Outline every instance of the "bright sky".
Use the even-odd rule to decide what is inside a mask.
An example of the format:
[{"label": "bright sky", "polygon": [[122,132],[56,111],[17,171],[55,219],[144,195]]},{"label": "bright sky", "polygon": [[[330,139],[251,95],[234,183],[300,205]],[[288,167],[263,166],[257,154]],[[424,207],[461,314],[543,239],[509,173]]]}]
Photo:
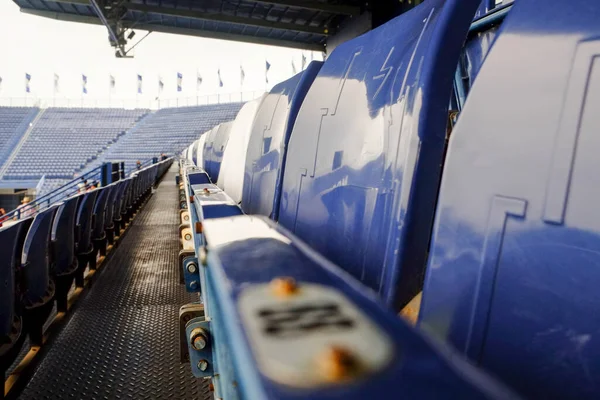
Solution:
[{"label": "bright sky", "polygon": [[[135,55],[134,59],[117,59],[108,42],[108,34],[104,26],[58,21],[21,13],[18,6],[10,0],[0,0],[0,75],[2,82],[0,89],[0,100],[10,97],[25,97],[25,72],[32,76],[30,97],[49,98],[54,97],[54,74],[59,74],[59,91],[56,98],[82,99],[82,73],[88,77],[88,99],[137,99],[144,101],[156,99],[158,92],[158,76],[162,77],[165,86],[161,99],[186,98],[211,94],[265,90],[265,59],[272,64],[269,74],[269,87],[292,76],[292,59],[299,71],[301,67],[302,51],[276,47],[158,33],[152,33],[134,49]],[[183,89],[181,93],[176,92],[177,72],[183,73]],[[143,95],[137,95],[137,74],[143,75]],[[198,94],[196,90],[196,74],[198,70],[204,80]],[[111,93],[109,87],[109,75],[114,75],[116,82],[116,89]],[[240,63],[245,71],[245,80],[242,88],[240,81]],[[219,89],[217,71],[220,67],[224,87]],[[145,31],[136,31],[136,35],[131,44],[145,35]],[[305,51],[306,58],[310,61],[312,52]],[[313,58],[321,60],[323,55],[315,53]]]}]

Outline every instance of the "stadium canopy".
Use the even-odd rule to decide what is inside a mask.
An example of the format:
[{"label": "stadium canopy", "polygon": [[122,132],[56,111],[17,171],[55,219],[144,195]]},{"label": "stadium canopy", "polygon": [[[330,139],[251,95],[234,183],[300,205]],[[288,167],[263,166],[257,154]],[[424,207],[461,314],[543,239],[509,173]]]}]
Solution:
[{"label": "stadium canopy", "polygon": [[133,38],[132,30],[137,29],[152,32],[160,32],[280,46],[324,52],[328,37],[336,34],[338,27],[346,21],[364,13],[367,6],[366,1],[288,0],[257,1],[235,0],[78,0],[13,0],[24,13],[60,20],[104,25],[108,28],[110,44],[117,49],[117,58],[126,56],[126,43]]}]

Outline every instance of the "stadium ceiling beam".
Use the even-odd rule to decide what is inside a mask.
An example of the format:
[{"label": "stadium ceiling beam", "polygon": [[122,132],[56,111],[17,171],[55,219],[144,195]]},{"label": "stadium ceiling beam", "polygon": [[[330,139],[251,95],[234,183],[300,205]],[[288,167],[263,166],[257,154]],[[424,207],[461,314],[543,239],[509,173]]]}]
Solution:
[{"label": "stadium ceiling beam", "polygon": [[[233,41],[257,44],[262,44],[300,49],[314,51],[325,51],[324,45],[298,42],[268,38],[264,38],[237,34],[206,31],[186,28],[170,27],[161,25],[145,24],[128,22],[124,25],[138,29],[154,32],[185,35],[190,36]],[[21,8],[22,13],[63,21],[102,25],[101,21],[96,17],[86,16],[49,11]]]},{"label": "stadium ceiling beam", "polygon": [[360,7],[345,5],[337,5],[313,1],[285,0],[253,0],[258,3],[274,5],[305,9],[315,11],[325,12],[335,14],[358,16],[361,12]]},{"label": "stadium ceiling beam", "polygon": [[122,5],[129,10],[134,11],[187,18],[236,24],[262,28],[283,30],[327,36],[329,35],[328,29],[317,27],[299,25],[299,24],[276,22],[252,18],[247,18],[238,16],[219,14],[208,13],[200,11],[192,10],[168,8],[131,3],[125,3]]}]

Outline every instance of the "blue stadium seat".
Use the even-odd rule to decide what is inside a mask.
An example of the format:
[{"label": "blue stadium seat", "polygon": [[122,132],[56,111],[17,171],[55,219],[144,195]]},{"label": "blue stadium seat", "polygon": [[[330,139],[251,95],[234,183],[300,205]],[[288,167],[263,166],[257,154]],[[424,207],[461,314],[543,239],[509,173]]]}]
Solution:
[{"label": "blue stadium seat", "polygon": [[382,26],[336,47],[324,64],[306,96],[295,123],[289,144],[282,188],[279,222],[330,260],[344,269],[379,294],[386,304],[398,311],[421,290],[429,240],[445,148],[449,105],[458,58],[477,5],[477,1],[433,0],[419,5]]},{"label": "blue stadium seat", "polygon": [[233,122],[227,122],[219,125],[217,130],[206,140],[211,139],[211,144],[207,151],[209,150],[208,159],[205,154],[205,166],[208,160],[208,168],[205,168],[213,184],[217,182],[221,166],[223,155],[226,147]]},{"label": "blue stadium seat", "polygon": [[[209,174],[210,169],[211,163],[210,163],[213,145],[214,139],[220,125],[216,125],[216,126],[206,133],[204,134],[206,135],[205,142],[203,148],[203,163],[198,165],[200,167]],[[191,155],[191,150],[190,153]]]},{"label": "blue stadium seat", "polygon": [[107,244],[114,244],[115,230],[114,216],[115,204],[115,200],[117,196],[120,189],[119,187],[122,182],[119,181],[110,185],[111,190],[107,199],[107,204],[105,220],[105,232],[107,236]]},{"label": "blue stadium seat", "polygon": [[107,215],[109,207],[108,202],[112,191],[115,187],[115,185],[110,185],[100,189],[94,206],[93,216],[94,224],[92,232],[92,238],[94,249],[94,253],[91,259],[92,264],[95,264],[95,261],[98,254],[105,256],[106,254],[107,238]]},{"label": "blue stadium seat", "polygon": [[0,376],[4,377],[5,372],[17,357],[25,336],[25,332],[21,315],[17,311],[20,306],[17,295],[20,289],[16,283],[19,279],[16,272],[20,270],[20,257],[22,251],[23,239],[33,219],[28,219],[0,229],[0,264]]},{"label": "blue stadium seat", "polygon": [[43,326],[51,311],[54,304],[55,286],[54,282],[50,277],[50,267],[48,254],[50,246],[50,234],[54,217],[57,207],[54,206],[36,214],[25,238],[21,261],[23,276],[24,288],[23,297],[25,326],[29,334],[30,340],[34,345],[41,345],[43,337]]},{"label": "blue stadium seat", "polygon": [[76,254],[78,261],[78,268],[75,277],[75,282],[78,287],[83,287],[84,283],[84,273],[89,264],[92,268],[91,259],[94,254],[92,241],[93,213],[95,201],[98,194],[98,190],[94,190],[81,195],[78,207],[76,223],[77,241],[76,250]]},{"label": "blue stadium seat", "polygon": [[56,297],[58,311],[67,311],[67,298],[69,290],[73,282],[74,276],[78,266],[78,262],[75,253],[75,237],[76,215],[81,195],[67,199],[58,206],[51,229],[51,257],[53,276],[56,286]]},{"label": "blue stadium seat", "polygon": [[265,98],[255,118],[246,155],[245,174],[241,206],[245,213],[266,215],[275,220],[278,216],[282,183],[288,142],[301,105],[307,93],[323,63],[314,61],[310,63],[305,71],[275,86]]},{"label": "blue stadium seat", "polygon": [[266,93],[256,99],[248,102],[243,106],[233,122],[230,129],[229,136],[225,144],[218,176],[218,180],[212,182],[225,191],[237,204],[241,203],[244,180],[244,172],[248,145],[252,131],[256,115],[261,106],[266,94]]},{"label": "blue stadium seat", "polygon": [[600,280],[600,220],[594,216],[600,199],[597,150],[600,94],[600,2],[593,0],[578,0],[550,3],[542,0],[516,1],[503,24],[499,34],[479,73],[451,138],[442,182],[420,315],[420,326],[452,344],[475,363],[498,377],[528,398],[592,399],[600,397],[600,340],[596,334],[600,328],[598,284]]},{"label": "blue stadium seat", "polygon": [[124,200],[127,189],[131,181],[130,179],[126,179],[121,181],[114,200],[113,220],[114,224],[114,235],[119,236],[121,231],[125,226],[121,213],[123,209]]}]

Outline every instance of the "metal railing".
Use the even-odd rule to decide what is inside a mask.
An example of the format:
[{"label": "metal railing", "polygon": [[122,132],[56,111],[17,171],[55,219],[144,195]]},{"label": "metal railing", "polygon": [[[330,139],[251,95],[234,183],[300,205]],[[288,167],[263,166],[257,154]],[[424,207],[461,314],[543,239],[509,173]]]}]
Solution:
[{"label": "metal railing", "polygon": [[55,97],[51,98],[39,97],[0,97],[0,106],[19,107],[34,107],[47,108],[51,107],[64,108],[113,108],[136,109],[150,109],[155,110],[165,108],[173,108],[182,107],[245,102],[258,98],[264,93],[261,91],[249,91],[245,92],[235,92],[229,93],[201,95],[172,98],[160,98],[148,99],[132,98],[128,99],[83,97],[78,99],[76,98],[63,98]]},{"label": "metal railing", "polygon": [[[102,166],[90,170],[81,176],[68,182],[56,189],[29,202],[6,214],[3,219],[7,221],[14,219],[19,219],[32,216],[56,203],[76,194],[82,190],[86,190],[92,187],[94,181],[100,182],[101,178],[101,172]],[[81,185],[85,180],[89,183],[83,187]]]}]

